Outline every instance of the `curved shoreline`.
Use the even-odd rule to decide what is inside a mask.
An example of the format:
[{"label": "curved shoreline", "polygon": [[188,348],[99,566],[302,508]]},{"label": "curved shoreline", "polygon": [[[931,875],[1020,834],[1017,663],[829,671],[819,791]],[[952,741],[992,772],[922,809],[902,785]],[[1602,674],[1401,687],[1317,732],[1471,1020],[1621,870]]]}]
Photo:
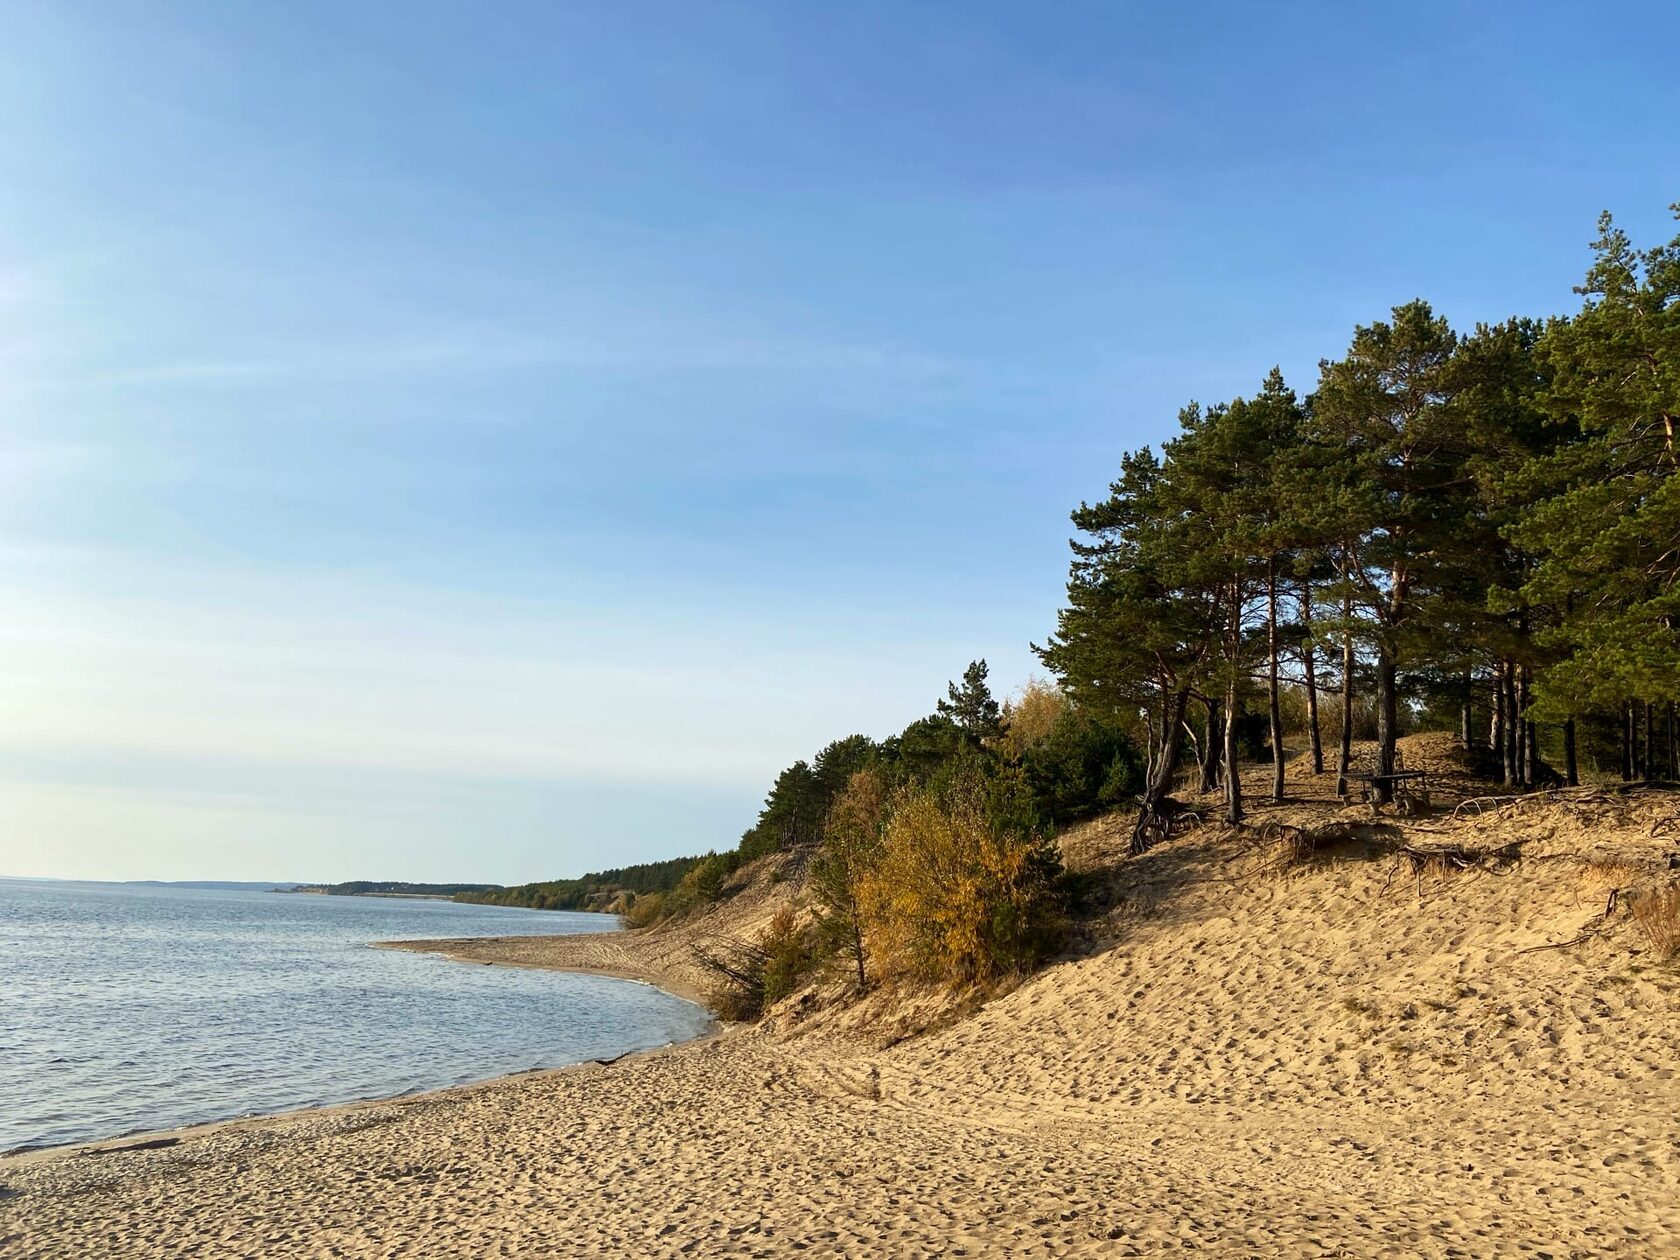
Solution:
[{"label": "curved shoreline", "polygon": [[[369,942],[367,947],[440,956],[464,963],[515,967],[596,976],[644,985],[700,1008],[708,1022],[697,1036],[644,1049],[632,1049],[609,1059],[586,1059],[570,1063],[500,1073],[477,1080],[429,1089],[243,1115],[172,1128],[136,1130],[82,1142],[0,1151],[0,1172],[61,1159],[100,1156],[173,1148],[229,1130],[259,1129],[286,1122],[328,1119],[354,1111],[435,1101],[516,1081],[617,1065],[701,1044],[721,1036],[725,1030],[696,989],[666,975],[657,981],[628,967],[592,966],[469,956],[465,946],[505,944],[520,946],[567,937],[524,937],[448,938]],[[579,938],[596,939],[619,935],[614,933],[577,934]]]},{"label": "curved shoreline", "polygon": [[522,936],[445,938],[370,942],[372,948],[438,955],[463,963],[505,966],[600,976],[648,985],[697,1006],[712,1014],[708,999],[695,978],[669,966],[659,966],[650,959],[616,964],[599,959],[598,952],[607,948],[621,956],[628,956],[623,938],[639,939],[626,930],[620,932]]}]

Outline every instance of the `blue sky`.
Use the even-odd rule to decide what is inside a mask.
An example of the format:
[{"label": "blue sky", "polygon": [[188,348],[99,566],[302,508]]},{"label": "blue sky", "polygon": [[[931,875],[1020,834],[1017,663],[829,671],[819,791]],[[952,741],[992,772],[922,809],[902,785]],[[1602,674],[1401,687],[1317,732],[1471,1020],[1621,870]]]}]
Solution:
[{"label": "blue sky", "polygon": [[987,656],[1003,689],[1026,677],[1062,590],[1069,508],[1102,492],[1124,450],[1167,435],[1180,404],[1250,391],[1274,362],[1304,392],[1358,323],[1422,295],[1457,323],[1571,309],[1597,212],[1607,206],[1643,242],[1673,234],[1665,206],[1680,197],[1680,10],[1673,6],[937,4],[105,4],[0,9],[0,873],[95,877],[531,879],[733,844],[777,769],[843,733],[887,734],[924,712],[971,657]]}]

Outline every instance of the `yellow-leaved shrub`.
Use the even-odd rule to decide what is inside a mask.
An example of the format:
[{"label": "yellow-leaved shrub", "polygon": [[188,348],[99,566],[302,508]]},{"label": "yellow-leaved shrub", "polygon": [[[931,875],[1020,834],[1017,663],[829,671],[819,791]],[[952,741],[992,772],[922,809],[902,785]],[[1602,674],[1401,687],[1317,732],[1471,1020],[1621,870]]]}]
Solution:
[{"label": "yellow-leaved shrub", "polygon": [[956,984],[984,984],[1031,969],[1057,947],[1061,925],[1056,886],[1059,863],[1054,847],[1033,828],[1008,821],[1008,810],[998,810],[996,787],[976,777],[964,777],[940,790],[925,789],[900,792],[895,799],[876,856],[860,882],[859,904],[869,942],[868,966],[874,981],[906,976]]}]

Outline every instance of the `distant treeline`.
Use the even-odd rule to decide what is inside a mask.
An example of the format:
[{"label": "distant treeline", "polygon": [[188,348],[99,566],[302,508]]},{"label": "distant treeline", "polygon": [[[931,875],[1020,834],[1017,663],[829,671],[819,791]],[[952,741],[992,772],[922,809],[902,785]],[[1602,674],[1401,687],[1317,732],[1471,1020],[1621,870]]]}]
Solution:
[{"label": "distant treeline", "polygon": [[[1060,937],[1062,889],[1052,829],[1128,802],[1143,784],[1143,759],[1122,725],[1075,704],[1051,684],[1035,681],[1001,704],[990,692],[986,662],[975,660],[928,715],[882,741],[856,734],[836,741],[778,774],[755,821],[732,850],[461,897],[462,901],[543,908],[617,910],[638,926],[702,911],[740,886],[735,874],[753,862],[786,854],[809,870],[813,914],[800,922],[781,915],[762,940],[725,943],[711,959],[722,977],[713,1003],[723,1012],[744,1017],[783,996],[832,960],[860,989],[896,975],[979,984],[1028,969],[1054,950]],[[793,872],[772,867],[774,879]]]},{"label": "distant treeline", "polygon": [[348,881],[335,884],[301,885],[291,890],[296,892],[332,895],[399,895],[453,897],[460,894],[489,892],[500,886],[491,884],[449,883],[443,884],[415,883],[400,881]]},{"label": "distant treeline", "polygon": [[933,713],[880,742],[860,734],[833,741],[808,760],[798,760],[778,775],[756,820],[733,850],[705,854],[668,894],[643,900],[631,913],[635,923],[684,912],[717,899],[732,874],[750,861],[779,852],[816,849],[823,843],[833,804],[861,770],[873,773],[887,793],[941,787],[958,778],[990,781],[1008,776],[1017,803],[1027,811],[1018,821],[1034,833],[1086,817],[1125,801],[1141,786],[1142,759],[1122,726],[1068,702],[1054,687],[1038,682],[1001,707],[989,688],[987,663],[983,660],[971,663],[961,683],[952,683]]},{"label": "distant treeline", "polygon": [[456,901],[553,910],[606,909],[633,901],[636,896],[668,892],[677,888],[688,873],[703,860],[699,857],[680,857],[657,862],[634,865],[587,874],[576,878],[541,882],[509,887],[491,887],[464,891],[455,897]]}]

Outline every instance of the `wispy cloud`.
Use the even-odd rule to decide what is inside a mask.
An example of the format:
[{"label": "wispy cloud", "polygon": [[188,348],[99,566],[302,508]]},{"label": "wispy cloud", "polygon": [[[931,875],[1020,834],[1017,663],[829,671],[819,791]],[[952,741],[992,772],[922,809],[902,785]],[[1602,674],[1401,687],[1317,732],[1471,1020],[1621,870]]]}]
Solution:
[{"label": "wispy cloud", "polygon": [[[131,752],[243,763],[464,775],[731,784],[754,788],[790,756],[789,727],[818,743],[849,720],[876,725],[904,680],[882,670],[876,657],[803,638],[810,627],[740,626],[725,610],[668,609],[606,619],[560,604],[372,584],[358,592],[342,583],[234,583],[193,596],[85,596],[14,577],[4,594],[16,613],[0,625],[0,649],[8,663],[0,704],[0,743],[101,753]],[[810,658],[828,651],[821,675],[809,673]],[[688,626],[683,636],[668,635],[668,617]]]},{"label": "wispy cloud", "polygon": [[578,372],[637,373],[728,372],[824,376],[857,373],[903,379],[935,380],[973,371],[975,365],[933,353],[884,345],[815,342],[750,336],[628,336],[616,338],[558,333],[550,336],[518,334],[504,336],[472,334],[410,342],[375,343],[354,347],[297,346],[272,357],[241,357],[170,360],[105,372],[98,380],[112,386],[370,378],[424,374],[480,374],[542,369]]}]

